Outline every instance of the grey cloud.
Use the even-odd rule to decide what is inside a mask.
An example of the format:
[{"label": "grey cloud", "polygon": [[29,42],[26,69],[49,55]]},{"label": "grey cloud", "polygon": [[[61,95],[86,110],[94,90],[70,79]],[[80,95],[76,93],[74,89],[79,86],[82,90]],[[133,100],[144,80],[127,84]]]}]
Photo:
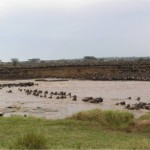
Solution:
[{"label": "grey cloud", "polygon": [[17,57],[23,60],[30,58],[38,57],[44,59],[76,58],[82,57],[86,55],[92,55],[97,57],[112,56],[145,56],[150,55],[150,43],[149,45],[150,37],[150,27],[149,29],[150,21],[150,2],[145,1],[139,1],[115,2],[111,1],[102,5],[105,7],[99,6],[103,3],[97,2],[90,5],[83,9],[69,10],[54,10],[49,9],[43,10],[34,10],[25,8],[21,10],[12,11],[11,15],[4,17],[0,18],[0,47],[1,59],[8,60],[13,57]]}]

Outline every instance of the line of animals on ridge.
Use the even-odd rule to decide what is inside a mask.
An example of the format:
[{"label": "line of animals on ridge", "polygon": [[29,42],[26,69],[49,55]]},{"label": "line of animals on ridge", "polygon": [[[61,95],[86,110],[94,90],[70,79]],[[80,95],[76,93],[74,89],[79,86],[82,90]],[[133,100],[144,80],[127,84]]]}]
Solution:
[{"label": "line of animals on ridge", "polygon": [[[142,102],[140,102],[141,98],[139,97],[135,100],[139,101],[139,103],[131,104],[133,105],[129,104],[125,104],[127,103],[124,101],[117,103],[116,104],[116,105],[120,105],[125,106],[125,109],[132,110],[136,110],[143,109],[150,110],[150,103]],[[133,98],[130,97],[127,99],[131,100]]]}]

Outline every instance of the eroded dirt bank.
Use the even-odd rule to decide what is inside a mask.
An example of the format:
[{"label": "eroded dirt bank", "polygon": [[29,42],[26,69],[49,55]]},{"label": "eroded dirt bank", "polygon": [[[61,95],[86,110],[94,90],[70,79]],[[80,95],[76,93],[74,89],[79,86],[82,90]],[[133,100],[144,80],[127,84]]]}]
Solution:
[{"label": "eroded dirt bank", "polygon": [[32,67],[25,68],[19,67],[21,68],[14,67],[16,68],[10,67],[11,68],[5,67],[0,69],[0,79],[4,80],[15,79],[24,79],[45,78],[65,78],[74,79],[103,80],[108,80],[106,81],[113,80],[127,80],[150,81],[150,63],[148,62],[118,62],[120,63],[114,62],[106,62],[99,65],[80,65],[74,66],[76,65],[70,66],[72,65],[66,66],[62,66]]}]

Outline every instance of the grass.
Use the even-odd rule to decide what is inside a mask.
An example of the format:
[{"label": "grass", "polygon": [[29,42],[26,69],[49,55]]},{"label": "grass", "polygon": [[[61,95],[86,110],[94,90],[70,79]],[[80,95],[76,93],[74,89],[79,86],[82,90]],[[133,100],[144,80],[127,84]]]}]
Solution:
[{"label": "grass", "polygon": [[150,120],[150,112],[148,113],[147,113],[139,118],[139,120]]},{"label": "grass", "polygon": [[13,144],[12,142],[12,146],[11,144],[10,147],[12,149],[46,149],[47,147],[47,140],[45,135],[41,132],[37,131],[32,131],[32,129],[29,133],[29,130],[27,133],[23,133],[20,137],[19,136]]},{"label": "grass", "polygon": [[95,109],[93,110],[80,112],[76,114],[69,118],[71,119],[83,121],[86,121],[95,122],[102,126],[108,127],[119,128],[123,128],[129,124],[129,123],[133,121],[134,117],[133,114],[132,114],[128,112],[124,112],[116,110],[103,111],[99,109]]},{"label": "grass", "polygon": [[[41,119],[30,117],[18,117],[0,118],[0,148],[3,149],[13,148],[14,149],[42,149],[46,148],[51,149],[102,149],[106,148],[121,149],[150,149],[150,132],[144,133],[146,132],[132,132],[128,133],[122,130],[118,127],[125,128],[133,122],[133,118],[132,114],[123,112],[113,111],[100,111],[96,109],[91,111],[83,112],[77,114],[70,118],[59,120],[51,120]],[[113,127],[117,125],[117,130],[110,130],[112,129],[107,127]],[[99,115],[103,117],[104,125],[101,121]],[[87,119],[87,115],[83,116],[83,114],[87,114],[87,113],[91,116]],[[76,116],[80,116],[79,118]],[[96,116],[95,118],[94,113]]]},{"label": "grass", "polygon": [[135,121],[133,122],[128,126],[127,130],[130,132],[139,132],[137,133],[141,132],[150,133],[150,113],[146,113],[146,114],[137,119],[133,120]]}]

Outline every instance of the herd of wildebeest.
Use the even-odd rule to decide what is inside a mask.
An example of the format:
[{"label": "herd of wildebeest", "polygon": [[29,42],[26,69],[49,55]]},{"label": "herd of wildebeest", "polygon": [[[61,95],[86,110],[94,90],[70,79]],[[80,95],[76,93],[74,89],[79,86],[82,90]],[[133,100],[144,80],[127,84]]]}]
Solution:
[{"label": "herd of wildebeest", "polygon": [[67,97],[72,98],[73,101],[76,101],[77,100],[77,96],[76,95],[72,95],[72,93],[67,93],[62,91],[60,92],[52,92],[44,91],[36,89],[35,90],[27,89],[18,88],[19,91],[22,92],[24,91],[27,95],[31,95],[42,98],[46,98],[53,99],[51,98],[62,99],[66,99]]},{"label": "herd of wildebeest", "polygon": [[[47,91],[44,91],[36,89],[33,90],[29,89],[25,88],[27,89],[23,89],[23,87],[30,87],[35,85],[39,85],[37,84],[32,83],[34,82],[29,82],[25,83],[21,83],[15,84],[16,83],[10,84],[0,84],[0,89],[2,89],[6,87],[10,88],[14,87],[18,87],[18,91],[23,92],[24,92],[28,95],[32,95],[36,97],[44,98],[53,99],[53,98],[58,99],[65,99],[70,98],[74,101],[77,101],[77,95],[72,95],[72,93],[69,93],[62,91],[59,92],[57,91],[50,92],[46,90]],[[81,100],[85,102],[96,103],[101,103],[103,102],[103,98],[99,97],[97,98],[90,97],[86,97]],[[8,93],[13,93],[13,92],[11,89],[6,92]]]},{"label": "herd of wildebeest", "polygon": [[[117,103],[116,104],[116,105],[120,105],[125,106],[126,109],[131,110],[137,110],[141,109],[150,110],[150,103],[143,102],[139,102],[141,101],[141,98],[139,97],[135,100],[137,100],[137,103],[130,105],[132,104],[126,104],[126,102],[124,101]],[[132,98],[130,97],[127,99],[132,100]]]},{"label": "herd of wildebeest", "polygon": [[[11,89],[6,92],[9,93],[13,93],[13,87],[18,87],[18,91],[26,93],[26,95],[31,95],[37,97],[51,99],[68,99],[68,98],[72,100],[72,101],[76,101],[78,100],[78,96],[76,95],[71,94],[73,93],[69,93],[62,91],[58,92],[58,91],[49,92],[48,90],[44,91],[37,89],[32,90],[29,88],[28,87],[38,86],[40,84],[36,84],[32,82],[28,82],[26,83],[20,83],[4,84],[0,84],[0,89],[2,90],[4,88],[9,88]],[[123,101],[116,103],[117,107],[119,105],[124,106],[125,109],[132,110],[137,110],[141,109],[150,110],[150,103],[142,102],[140,97],[139,97],[135,100],[137,100],[137,103],[133,104],[130,104],[125,101]],[[96,104],[103,103],[104,99],[101,97],[95,97],[97,98],[91,97],[85,97],[81,100],[84,102],[88,103],[92,103]],[[132,99],[133,98],[129,97],[127,99],[132,101]]]},{"label": "herd of wildebeest", "polygon": [[[53,98],[57,99],[61,99],[72,98],[73,101],[77,101],[77,95],[72,95],[72,93],[68,93],[63,91],[59,92],[55,91],[56,92],[41,91],[43,90],[34,89],[36,90],[22,89],[21,88],[17,89],[21,92],[23,91],[26,92],[27,95],[35,95],[33,96],[44,98],[42,97],[51,99]],[[90,97],[86,97],[81,100],[85,102],[95,103],[99,103],[103,102],[103,98],[100,97],[96,98]]]}]

